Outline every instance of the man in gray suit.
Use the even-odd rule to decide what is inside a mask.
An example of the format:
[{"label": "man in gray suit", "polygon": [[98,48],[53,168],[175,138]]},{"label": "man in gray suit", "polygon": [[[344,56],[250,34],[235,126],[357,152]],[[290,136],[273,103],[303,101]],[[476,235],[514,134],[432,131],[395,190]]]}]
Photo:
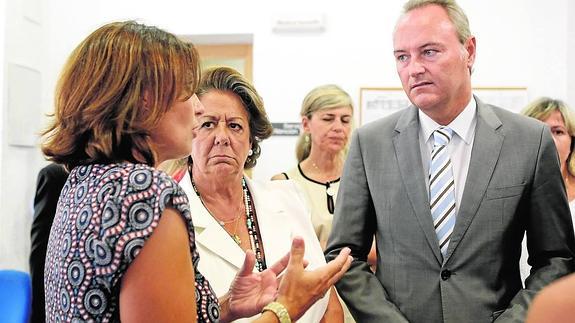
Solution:
[{"label": "man in gray suit", "polygon": [[[476,52],[476,40],[470,33],[467,18],[459,6],[451,0],[420,0],[407,3],[394,31],[394,52],[398,72],[403,87],[413,106],[358,129],[353,136],[339,191],[333,225],[326,252],[327,260],[333,259],[344,246],[351,247],[354,260],[348,272],[336,286],[357,321],[368,322],[522,322],[533,295],[546,284],[572,271],[575,242],[569,210],[555,147],[549,130],[541,123],[484,103],[472,95],[470,78]],[[523,289],[519,269],[521,242],[526,231],[532,271]],[[375,233],[377,250],[377,271],[373,275],[366,260]]]}]

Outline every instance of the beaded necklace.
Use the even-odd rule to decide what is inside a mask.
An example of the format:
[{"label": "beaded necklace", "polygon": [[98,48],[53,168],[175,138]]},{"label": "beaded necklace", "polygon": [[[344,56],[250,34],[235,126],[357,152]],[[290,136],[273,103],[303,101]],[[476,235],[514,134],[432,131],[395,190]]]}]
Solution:
[{"label": "beaded necklace", "polygon": [[248,229],[248,233],[250,238],[251,247],[255,254],[256,258],[256,262],[255,266],[259,272],[263,271],[267,268],[265,260],[265,256],[262,251],[259,232],[259,227],[257,223],[257,219],[255,209],[253,206],[253,201],[250,193],[245,184],[245,180],[243,178],[242,181],[246,191],[246,210],[248,210],[246,215],[246,225]]},{"label": "beaded necklace", "polygon": [[[244,178],[242,176],[242,182],[243,200],[245,208],[246,220],[246,225],[248,232],[251,248],[253,250],[256,257],[256,262],[255,266],[260,273],[267,268],[265,261],[265,257],[262,251],[261,243],[259,235],[259,227],[256,219],[255,210],[251,196],[251,194],[247,186]],[[213,213],[212,213],[204,202],[195,184],[190,172],[191,182],[195,192],[208,212],[219,224],[225,231],[225,222],[218,220]],[[233,240],[239,245],[241,246],[241,240],[237,232],[237,221],[236,223],[236,228],[233,234],[228,233]],[[236,219],[242,218],[239,215]],[[227,222],[231,223],[233,220]]]}]

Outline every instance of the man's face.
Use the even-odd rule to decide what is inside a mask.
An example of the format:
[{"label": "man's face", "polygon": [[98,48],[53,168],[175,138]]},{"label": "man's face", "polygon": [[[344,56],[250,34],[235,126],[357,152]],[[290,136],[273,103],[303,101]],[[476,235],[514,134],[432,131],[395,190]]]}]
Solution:
[{"label": "man's face", "polygon": [[412,103],[437,122],[441,123],[453,120],[465,107],[471,98],[470,69],[473,63],[475,55],[475,37],[470,37],[463,46],[459,41],[455,28],[444,9],[437,5],[428,5],[410,11],[400,18],[396,26],[394,37],[394,53],[398,73],[404,90]]}]

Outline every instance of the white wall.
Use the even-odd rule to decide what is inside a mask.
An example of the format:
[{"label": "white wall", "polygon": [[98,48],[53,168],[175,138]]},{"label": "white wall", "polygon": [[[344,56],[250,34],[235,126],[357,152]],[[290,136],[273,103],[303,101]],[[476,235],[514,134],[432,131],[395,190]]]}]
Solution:
[{"label": "white wall", "polygon": [[[292,1],[288,2],[258,1],[249,3],[234,1],[186,2],[174,0],[164,1],[160,7],[156,1],[144,0],[135,5],[133,1],[100,1],[81,11],[74,10],[87,4],[66,0],[52,5],[53,31],[51,70],[56,73],[65,56],[81,38],[99,24],[116,19],[136,18],[166,28],[175,33],[185,35],[195,34],[242,33],[254,35],[254,83],[263,98],[272,121],[297,121],[300,104],[307,91],[320,84],[337,83],[347,90],[357,102],[361,86],[399,86],[392,55],[392,31],[403,1],[383,1],[377,2],[362,0],[352,4],[342,1]],[[567,98],[567,0],[485,1],[461,0],[461,4],[469,16],[472,30],[478,39],[478,54],[474,77],[474,86],[526,86],[532,98],[543,95]],[[294,162],[292,146],[295,138],[273,138],[263,143],[263,154],[253,175],[257,178],[266,178],[291,166]],[[272,32],[272,19],[278,13],[324,13],[327,29],[324,33],[296,34],[280,34]],[[77,12],[63,16],[63,12]]]},{"label": "white wall", "polygon": [[[44,73],[44,69],[47,63],[47,52],[45,51],[47,39],[46,20],[44,8],[44,0],[14,0],[3,2],[0,16],[2,16],[2,30],[0,56],[2,64],[1,73],[2,77],[0,99],[2,103],[0,144],[0,211],[0,268],[27,269],[30,236],[29,232],[32,216],[32,202],[36,173],[41,163],[41,156],[39,150],[33,145],[16,145],[14,140],[9,140],[8,129],[14,124],[9,124],[8,104],[15,108],[15,97],[10,97],[9,93],[13,93],[14,84],[9,77],[12,66],[16,65],[39,72],[41,78]],[[40,130],[37,126],[33,126],[32,122],[35,118],[29,115],[25,117],[23,127],[27,127],[24,132],[32,133]],[[20,90],[20,92],[41,92],[43,90],[30,86]],[[42,113],[36,102],[35,106],[30,106],[30,112]],[[21,114],[26,116],[26,111]]]},{"label": "white wall", "polygon": [[[300,104],[307,91],[320,84],[335,83],[347,90],[358,104],[359,87],[392,87],[401,86],[396,74],[392,51],[392,30],[404,1],[302,1],[199,1],[165,0],[160,2],[149,0],[102,0],[98,1],[76,0],[51,1],[46,10],[49,18],[46,55],[42,55],[46,76],[43,83],[44,111],[51,110],[52,94],[57,75],[69,52],[90,32],[103,23],[120,19],[137,19],[143,22],[157,25],[177,34],[185,35],[202,34],[253,34],[254,64],[254,84],[264,99],[270,119],[275,122],[298,121]],[[569,12],[573,12],[574,5],[565,0],[540,1],[536,0],[485,1],[459,0],[470,19],[472,32],[477,36],[478,52],[473,81],[475,86],[527,86],[531,98],[544,95],[567,99],[575,107],[575,68],[568,64],[568,53],[575,53],[574,37],[575,23],[573,19],[568,21]],[[273,137],[263,143],[263,153],[253,175],[257,178],[267,178],[294,165],[293,149],[294,137]],[[324,33],[297,34],[280,34],[272,32],[272,17],[284,13],[320,13],[325,15],[326,29]],[[8,182],[1,172],[2,186],[1,224],[18,222],[20,218],[29,216],[26,210],[11,204],[6,209],[7,200],[22,200],[22,193],[6,189]],[[7,264],[25,268],[25,263],[13,253],[4,262],[0,252],[0,267]],[[19,174],[38,171],[40,165],[38,161],[35,167],[15,164],[13,171]],[[18,157],[1,151],[0,165]],[[28,237],[28,227],[16,229],[17,234]],[[0,233],[0,249],[10,243]],[[33,189],[33,181],[27,181],[27,188],[18,188],[29,191]]]},{"label": "white wall", "polygon": [[[5,31],[7,15],[7,6],[5,1],[1,1],[0,4],[0,105],[3,109],[0,109],[0,143],[4,140],[4,114],[6,104],[5,102],[6,92],[4,84],[5,74],[4,70],[5,68]],[[7,244],[0,238],[0,265],[1,265],[5,262],[1,259],[9,259],[8,255],[6,254]],[[0,173],[0,191],[0,197],[2,196],[6,186],[1,171]],[[3,164],[3,145],[1,143],[0,145],[0,169],[2,169]],[[0,237],[5,236],[2,232],[6,231],[0,226]],[[3,218],[0,213],[0,222]],[[1,200],[0,201],[0,208],[2,207]]]}]

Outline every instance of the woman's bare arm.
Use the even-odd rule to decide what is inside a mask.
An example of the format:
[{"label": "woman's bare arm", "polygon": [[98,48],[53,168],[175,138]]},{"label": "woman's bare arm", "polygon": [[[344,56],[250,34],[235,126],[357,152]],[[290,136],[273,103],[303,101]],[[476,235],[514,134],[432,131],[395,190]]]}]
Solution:
[{"label": "woman's bare arm", "polygon": [[343,309],[338,298],[336,291],[333,286],[330,291],[329,302],[325,313],[320,322],[321,323],[344,323],[344,314]]},{"label": "woman's bare arm", "polygon": [[122,280],[120,295],[120,318],[122,322],[196,322],[195,281],[194,271],[189,246],[189,238],[186,225],[183,218],[176,210],[170,208],[165,209],[157,227],[136,258],[130,266]]}]

